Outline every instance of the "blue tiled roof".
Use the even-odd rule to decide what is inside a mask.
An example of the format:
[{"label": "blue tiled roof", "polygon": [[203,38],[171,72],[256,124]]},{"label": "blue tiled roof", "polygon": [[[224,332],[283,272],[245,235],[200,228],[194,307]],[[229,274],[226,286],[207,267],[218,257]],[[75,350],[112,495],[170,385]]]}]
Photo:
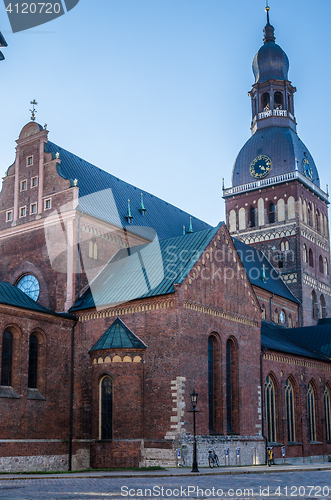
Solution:
[{"label": "blue tiled roof", "polygon": [[[250,245],[248,245],[233,237],[234,244],[243,264],[251,284],[297,303],[301,302],[295,297],[268,260],[262,252]],[[263,275],[263,264],[265,271],[265,281],[262,279]]]},{"label": "blue tiled roof", "polygon": [[[59,174],[64,178],[72,180],[77,179],[79,190],[79,208],[84,212],[120,227],[124,227],[133,232],[144,235],[144,231],[141,227],[153,228],[160,239],[168,238],[182,234],[184,225],[187,230],[191,219],[189,214],[153,195],[122,180],[69,152],[49,141],[45,145],[45,150],[55,155],[59,151],[61,163],[58,169]],[[211,227],[210,225],[191,215],[194,231],[200,231]],[[128,198],[130,202],[133,219],[132,224],[128,224],[126,217],[128,209]],[[142,214],[139,210],[141,203],[141,193],[143,193],[143,198],[146,214]]]},{"label": "blue tiled roof", "polygon": [[10,305],[11,306],[38,312],[74,319],[74,317],[69,314],[63,313],[57,313],[41,305],[35,301],[18,288],[11,284],[6,282],[0,281],[0,304]]},{"label": "blue tiled roof", "polygon": [[91,284],[89,288],[70,310],[74,311],[96,307],[104,307],[127,302],[135,299],[174,293],[174,284],[182,282],[190,270],[201,255],[209,242],[223,223],[220,223],[217,227],[176,237],[131,248],[120,250],[111,260]]},{"label": "blue tiled roof", "polygon": [[270,173],[267,178],[271,178],[276,176],[296,171],[296,158],[298,161],[297,167],[300,173],[304,173],[304,165],[303,160],[307,160],[312,169],[312,181],[316,186],[320,187],[320,181],[318,172],[313,158],[308,149],[295,132],[289,127],[272,126],[272,127],[257,130],[247,141],[240,151],[235,161],[232,174],[232,185],[233,187],[253,182],[255,180],[250,173],[250,166],[254,159],[260,154],[269,156],[272,162],[272,168]]},{"label": "blue tiled roof", "polygon": [[325,321],[321,324],[314,326],[303,327],[291,329],[291,337],[296,340],[301,342],[313,349],[322,353],[327,357],[331,358],[331,324]]},{"label": "blue tiled roof", "polygon": [[120,318],[117,318],[92,348],[91,351],[103,350],[108,349],[115,349],[119,348],[124,349],[146,349],[147,347],[125,324]]},{"label": "blue tiled roof", "polygon": [[318,347],[322,347],[319,342],[314,340],[315,336],[320,337],[319,333],[316,329],[320,327],[306,327],[310,331],[311,339],[306,336],[302,337],[299,331],[304,329],[302,328],[285,328],[275,324],[266,321],[262,321],[261,326],[261,344],[263,348],[296,355],[306,357],[327,361],[331,360],[329,355]]}]

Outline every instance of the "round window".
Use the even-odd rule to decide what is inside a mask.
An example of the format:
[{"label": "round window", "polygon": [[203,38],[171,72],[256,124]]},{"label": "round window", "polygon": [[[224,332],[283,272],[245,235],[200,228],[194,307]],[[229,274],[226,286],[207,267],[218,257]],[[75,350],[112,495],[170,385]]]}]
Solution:
[{"label": "round window", "polygon": [[27,295],[34,300],[37,301],[39,294],[40,289],[38,280],[37,279],[34,275],[27,274],[22,277],[17,284],[17,287],[21,290]]}]

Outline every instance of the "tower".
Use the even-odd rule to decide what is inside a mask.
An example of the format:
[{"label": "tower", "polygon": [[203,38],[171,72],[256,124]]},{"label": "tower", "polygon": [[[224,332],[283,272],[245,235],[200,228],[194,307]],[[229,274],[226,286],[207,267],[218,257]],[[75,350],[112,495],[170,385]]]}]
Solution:
[{"label": "tower", "polygon": [[[287,55],[275,41],[274,29],[269,20],[269,7],[267,7],[267,23],[264,29],[264,43],[257,53],[253,61],[253,70],[255,81],[249,94],[252,107],[251,137],[239,152],[233,168],[231,187],[223,190],[223,196],[225,200],[227,222],[231,235],[262,250],[294,294],[301,302],[300,326],[315,325],[317,320],[331,315],[330,260],[330,249],[328,215],[328,194],[321,189],[318,172],[313,158],[308,149],[297,134],[294,107],[294,94],[297,90],[288,79],[289,63]],[[282,316],[278,321],[288,326],[287,318]],[[274,318],[279,318],[275,311]]]}]

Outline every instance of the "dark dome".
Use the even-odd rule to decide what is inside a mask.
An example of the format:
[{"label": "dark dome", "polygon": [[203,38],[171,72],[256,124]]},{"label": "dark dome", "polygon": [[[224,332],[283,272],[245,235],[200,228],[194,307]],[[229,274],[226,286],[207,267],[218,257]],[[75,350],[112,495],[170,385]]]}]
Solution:
[{"label": "dark dome", "polygon": [[262,155],[266,155],[270,157],[272,163],[272,167],[270,172],[266,179],[295,171],[296,167],[296,158],[298,161],[297,167],[299,172],[303,173],[304,160],[308,162],[312,170],[312,181],[316,186],[320,187],[320,183],[317,169],[314,161],[308,149],[295,132],[291,128],[275,126],[256,131],[243,147],[237,157],[233,168],[232,183],[233,187],[253,182],[256,180],[250,173],[250,165],[257,156]]},{"label": "dark dome", "polygon": [[253,71],[255,78],[255,83],[259,82],[260,83],[271,79],[282,80],[288,80],[289,61],[287,56],[280,46],[275,43],[274,28],[268,23],[264,29],[265,36],[264,39],[264,45],[260,48],[253,61]]}]

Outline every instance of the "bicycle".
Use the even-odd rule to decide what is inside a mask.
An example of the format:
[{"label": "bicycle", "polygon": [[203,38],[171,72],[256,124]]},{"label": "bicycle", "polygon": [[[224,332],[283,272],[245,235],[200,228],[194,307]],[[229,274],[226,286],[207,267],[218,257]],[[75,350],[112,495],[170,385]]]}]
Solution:
[{"label": "bicycle", "polygon": [[219,467],[219,460],[217,454],[216,454],[214,449],[209,449],[208,454],[209,452],[208,459],[209,467],[211,468],[215,467]]}]

